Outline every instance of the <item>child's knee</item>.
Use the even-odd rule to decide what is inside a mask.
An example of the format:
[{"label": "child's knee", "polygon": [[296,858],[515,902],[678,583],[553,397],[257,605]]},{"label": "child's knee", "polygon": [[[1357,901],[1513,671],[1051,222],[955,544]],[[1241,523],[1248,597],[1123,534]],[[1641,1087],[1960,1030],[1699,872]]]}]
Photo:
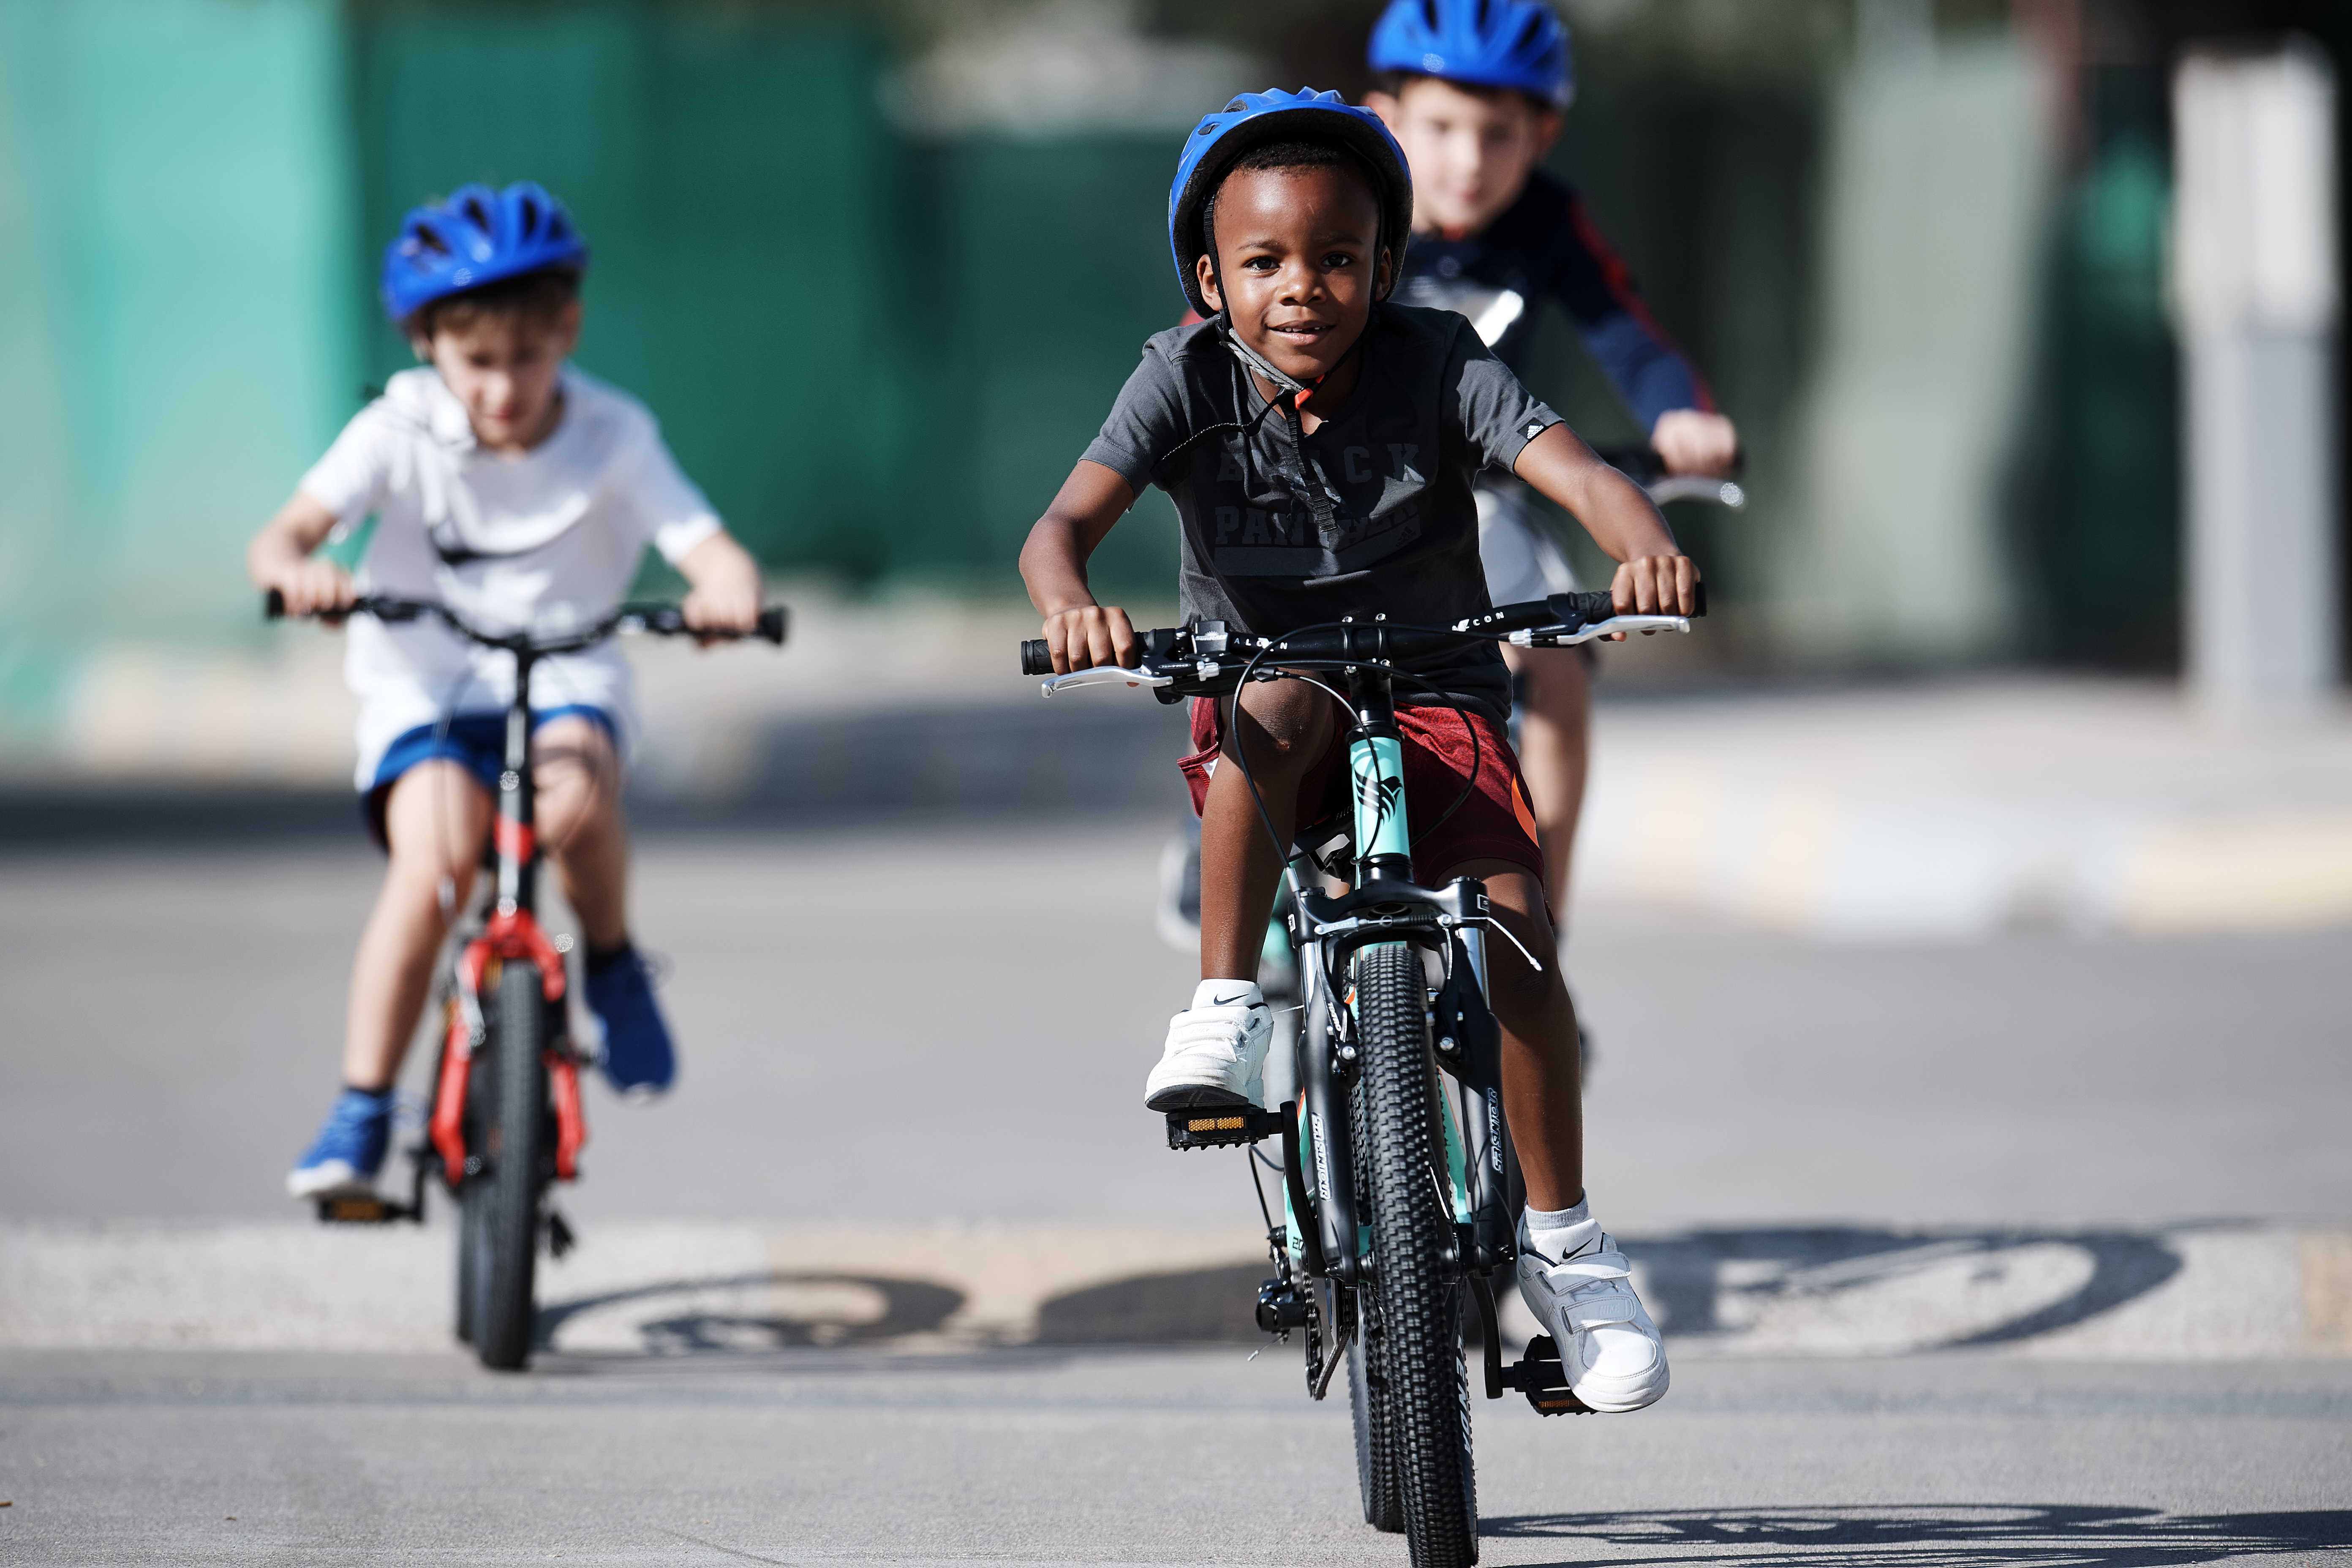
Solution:
[{"label": "child's knee", "polygon": [[534,740],[534,767],[538,786],[536,815],[541,837],[557,844],[618,819],[619,763],[609,737],[600,727],[583,721],[562,721],[545,727]]},{"label": "child's knee", "polygon": [[1297,681],[1286,680],[1252,686],[1237,699],[1242,714],[1231,733],[1249,745],[1252,766],[1269,766],[1285,771],[1301,771],[1328,747],[1335,721],[1330,699],[1318,688]]},{"label": "child's knee", "polygon": [[537,811],[539,837],[551,851],[560,853],[562,847],[617,828],[619,821],[617,795],[585,778],[569,778],[541,789]]},{"label": "child's knee", "polygon": [[1564,993],[1564,983],[1551,954],[1539,949],[1529,938],[1535,933],[1524,931],[1516,932],[1544,966],[1538,971],[1507,941],[1489,940],[1487,944],[1490,1003],[1497,1016],[1507,1022],[1535,1017]]},{"label": "child's knee", "polygon": [[538,831],[542,841],[553,847],[617,826],[619,816],[618,793],[610,775],[593,768],[565,766],[551,770],[541,782],[536,807]]}]

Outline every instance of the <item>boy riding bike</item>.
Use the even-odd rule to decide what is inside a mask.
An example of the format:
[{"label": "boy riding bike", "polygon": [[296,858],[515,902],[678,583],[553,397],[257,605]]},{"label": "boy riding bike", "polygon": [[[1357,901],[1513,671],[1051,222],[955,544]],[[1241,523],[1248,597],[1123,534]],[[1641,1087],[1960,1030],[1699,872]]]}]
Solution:
[{"label": "boy riding bike", "polygon": [[[1714,407],[1705,383],[1649,313],[1624,265],[1598,233],[1575,190],[1538,167],[1558,135],[1575,88],[1568,31],[1543,0],[1393,0],[1374,27],[1368,57],[1384,89],[1366,96],[1405,152],[1414,180],[1413,240],[1396,293],[1399,300],[1463,313],[1503,363],[1521,374],[1534,336],[1536,308],[1548,294],[1567,310],[1589,351],[1647,433],[1669,474],[1723,476],[1738,458],[1737,431]],[[1507,649],[1521,699],[1520,755],[1555,900],[1564,900],[1588,765],[1591,654],[1585,647]],[[1480,544],[1489,594],[1496,605],[1538,599],[1578,585],[1558,545],[1509,476],[1490,471],[1477,481]]]},{"label": "boy riding bike", "polygon": [[[1399,146],[1370,112],[1312,89],[1238,98],[1188,137],[1170,201],[1171,243],[1181,282],[1202,321],[1155,335],[1106,424],[1025,543],[1021,563],[1056,672],[1139,660],[1129,616],[1090,595],[1085,563],[1147,483],[1168,489],[1181,517],[1181,596],[1185,617],[1264,637],[1349,616],[1444,625],[1486,610],[1472,480],[1487,467],[1511,469],[1577,515],[1621,565],[1612,590],[1621,608],[1691,614],[1698,576],[1643,492],[1592,454],[1453,313],[1387,302],[1410,237],[1413,187]],[[1511,698],[1507,668],[1488,643],[1400,666],[1428,687],[1398,696],[1407,789],[1460,802],[1412,847],[1413,876],[1431,887],[1455,877],[1483,878],[1498,918],[1536,963],[1498,962],[1491,1003],[1503,1032],[1503,1092],[1528,1194],[1518,1233],[1521,1292],[1557,1341],[1575,1394],[1595,1410],[1639,1409],[1664,1393],[1668,1371],[1657,1332],[1584,1199],[1576,1022],[1545,915],[1544,866],[1504,732]],[[1277,681],[1193,707],[1202,827],[1202,980],[1146,1084],[1153,1110],[1257,1104],[1273,1020],[1254,976],[1283,858],[1261,827],[1260,803],[1281,843],[1322,800],[1347,724],[1334,700],[1303,681]]]},{"label": "boy riding bike", "polygon": [[[642,405],[567,363],[583,320],[577,287],[589,254],[563,206],[535,184],[471,186],[409,214],[383,258],[382,301],[426,366],[400,374],[353,419],[247,549],[248,574],[296,615],[343,608],[365,593],[437,603],[491,630],[590,624],[617,605],[650,542],[688,578],[687,623],[713,632],[752,629],[761,611],[761,574],[673,460]],[[479,865],[500,775],[513,663],[428,617],[395,624],[362,616],[349,623],[346,679],[361,700],[357,784],[371,832],[390,857],[385,880],[355,955],[348,1003],[341,1092],[287,1183],[298,1198],[370,1191],[388,1147],[394,1081],[425,1001],[436,952]],[[614,1089],[637,1098],[661,1093],[676,1076],[674,1049],[626,923],[627,842],[618,801],[623,762],[635,727],[628,663],[611,645],[541,661],[533,684],[538,826],[583,929],[586,1005],[604,1025],[603,1071]],[[357,580],[312,552],[373,512],[378,522]]]}]

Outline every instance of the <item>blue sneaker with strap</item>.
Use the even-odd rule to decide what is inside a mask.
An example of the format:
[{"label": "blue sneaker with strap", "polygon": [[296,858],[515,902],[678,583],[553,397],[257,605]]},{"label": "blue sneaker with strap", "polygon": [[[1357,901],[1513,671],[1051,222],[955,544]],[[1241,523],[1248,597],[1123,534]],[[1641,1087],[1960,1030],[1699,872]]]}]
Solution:
[{"label": "blue sneaker with strap", "polygon": [[625,946],[613,954],[591,954],[583,965],[586,1005],[604,1026],[603,1073],[614,1089],[632,1099],[650,1099],[670,1089],[676,1075],[676,1058],[671,1037],[656,1003],[646,965],[634,946]]},{"label": "blue sneaker with strap", "polygon": [[390,1142],[395,1092],[390,1089],[373,1092],[346,1088],[341,1092],[311,1147],[299,1160],[286,1180],[289,1194],[300,1199],[370,1194]]}]

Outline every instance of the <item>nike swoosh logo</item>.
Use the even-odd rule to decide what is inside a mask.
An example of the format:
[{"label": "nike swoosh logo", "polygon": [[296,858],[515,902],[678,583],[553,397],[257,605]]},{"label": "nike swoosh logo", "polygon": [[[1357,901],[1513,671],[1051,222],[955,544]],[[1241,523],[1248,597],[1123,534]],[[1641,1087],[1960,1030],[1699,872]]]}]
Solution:
[{"label": "nike swoosh logo", "polygon": [[1212,1005],[1229,1005],[1245,999],[1247,992],[1235,994],[1232,998],[1212,998]]}]

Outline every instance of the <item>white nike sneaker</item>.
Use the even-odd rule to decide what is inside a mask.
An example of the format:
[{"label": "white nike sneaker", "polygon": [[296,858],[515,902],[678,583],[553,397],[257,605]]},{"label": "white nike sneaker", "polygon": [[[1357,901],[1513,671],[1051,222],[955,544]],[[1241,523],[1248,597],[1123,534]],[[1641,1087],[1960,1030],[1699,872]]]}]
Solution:
[{"label": "white nike sneaker", "polygon": [[1147,1079],[1147,1107],[1163,1112],[1202,1107],[1263,1104],[1263,1069],[1272,1033],[1272,1015],[1255,982],[1202,981],[1189,1008],[1172,1016],[1162,1058]]},{"label": "white nike sneaker", "polygon": [[1519,1227],[1517,1270],[1522,1299],[1556,1341],[1564,1372],[1577,1398],[1595,1412],[1625,1413],[1651,1405],[1668,1390],[1669,1371],[1660,1333],[1631,1285],[1629,1263],[1610,1237],[1590,1220],[1573,1230],[1590,1229],[1591,1238],[1564,1261],[1555,1261],[1532,1247],[1524,1217]]}]

